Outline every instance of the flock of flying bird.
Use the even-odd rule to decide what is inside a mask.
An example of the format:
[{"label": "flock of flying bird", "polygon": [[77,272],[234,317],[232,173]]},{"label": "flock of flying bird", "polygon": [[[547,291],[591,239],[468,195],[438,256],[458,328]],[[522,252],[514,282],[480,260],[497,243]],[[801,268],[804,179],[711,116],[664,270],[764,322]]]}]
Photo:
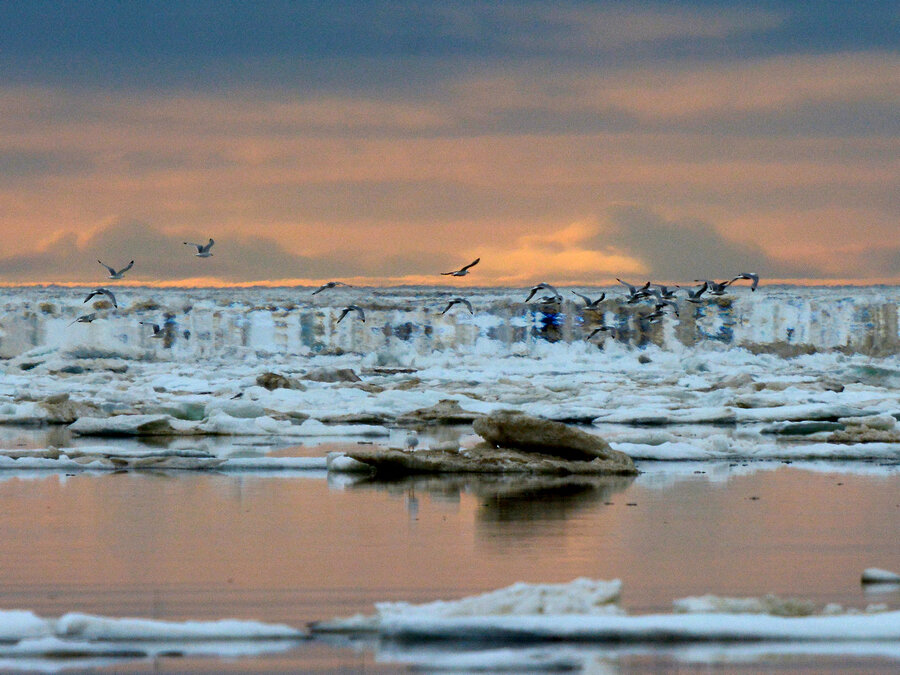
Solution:
[{"label": "flock of flying bird", "polygon": [[[634,304],[647,300],[655,303],[652,311],[638,316],[640,323],[651,323],[661,320],[665,315],[665,309],[670,308],[678,317],[678,306],[675,300],[677,291],[665,285],[648,281],[641,286],[635,286],[617,278],[618,282],[629,290],[625,298],[625,304]],[[760,277],[755,273],[742,273],[731,279],[720,282],[707,279],[696,279],[697,287],[686,288],[676,285],[676,289],[686,291],[688,302],[699,304],[705,302],[704,293],[713,296],[723,296],[730,285],[740,280],[749,280],[751,291],[756,291]],[[531,288],[524,302],[528,302],[542,290],[550,294],[539,297],[541,305],[560,305],[564,299],[556,288],[548,283],[542,282]],[[578,292],[571,291],[583,301],[585,310],[600,310],[600,305],[606,298],[606,292],[594,299]],[[355,313],[359,321],[366,322],[365,310],[357,304],[350,304],[343,308],[336,323],[340,323],[348,314]],[[101,265],[107,269],[109,280],[120,280],[133,266],[135,261],[131,260],[126,266],[118,270],[98,260]],[[108,298],[114,308],[118,308],[116,297],[111,290],[101,287],[91,291],[84,300],[85,303],[97,296],[102,295]],[[197,249],[196,257],[207,258],[212,256],[211,250],[215,242],[211,237],[206,244],[182,242]],[[463,297],[453,297],[441,313],[443,315],[456,305],[462,305],[473,315],[474,310],[470,301]],[[477,257],[474,261],[456,270],[440,273],[444,276],[462,277],[468,275],[471,268],[481,261]],[[312,296],[337,287],[353,287],[342,281],[328,281],[313,291]],[[157,324],[141,320],[140,324],[152,326],[153,338],[165,337],[165,330]],[[603,324],[601,318],[601,325],[593,329],[586,339],[590,339],[599,333],[613,331],[614,327]],[[91,323],[96,317],[96,312],[77,317],[72,323]]]}]

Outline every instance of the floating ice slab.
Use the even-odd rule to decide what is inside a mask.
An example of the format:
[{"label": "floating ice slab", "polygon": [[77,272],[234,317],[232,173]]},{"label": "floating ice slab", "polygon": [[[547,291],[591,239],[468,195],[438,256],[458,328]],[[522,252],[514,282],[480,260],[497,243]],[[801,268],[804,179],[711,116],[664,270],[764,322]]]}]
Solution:
[{"label": "floating ice slab", "polygon": [[[283,624],[270,624],[254,621],[227,619],[212,621],[186,621],[182,622],[135,618],[114,618],[78,613],[65,614],[57,619],[39,617],[30,611],[12,610],[0,610],[0,640],[11,643],[40,638],[55,638],[51,644],[59,645],[59,640],[96,641],[183,641],[299,639],[306,636],[302,631]],[[32,642],[32,646],[40,643]]]},{"label": "floating ice slab", "polygon": [[57,637],[85,639],[95,641],[139,640],[154,641],[177,640],[237,640],[260,639],[294,639],[304,636],[302,632],[287,625],[228,619],[212,621],[190,621],[180,622],[133,618],[113,618],[70,612],[53,622],[53,632]]},{"label": "floating ice slab", "polygon": [[891,571],[878,568],[867,568],[862,575],[862,583],[885,584],[895,584],[900,585],[900,574]]},{"label": "floating ice slab", "polygon": [[[900,611],[869,613],[831,611],[827,614],[808,615],[810,610],[794,601],[750,600],[742,604],[736,599],[693,599],[684,603],[691,612],[627,616],[616,605],[620,585],[618,581],[608,582],[579,579],[568,584],[517,584],[505,589],[456,601],[411,605],[404,603],[378,603],[374,615],[353,617],[312,624],[312,631],[350,633],[373,632],[385,637],[424,641],[439,640],[542,642],[547,640],[662,642],[685,641],[749,641],[821,640],[872,641],[900,639]],[[786,608],[802,615],[789,617],[765,613]]]}]

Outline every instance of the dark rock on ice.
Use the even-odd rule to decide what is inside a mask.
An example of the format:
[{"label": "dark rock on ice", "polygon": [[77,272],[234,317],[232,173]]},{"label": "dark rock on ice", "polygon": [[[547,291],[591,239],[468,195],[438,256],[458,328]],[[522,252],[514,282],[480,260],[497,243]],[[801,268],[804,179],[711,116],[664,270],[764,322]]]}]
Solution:
[{"label": "dark rock on ice", "polygon": [[256,377],[256,384],[270,391],[280,388],[304,390],[303,386],[298,380],[291,378],[272,372],[266,372]]},{"label": "dark rock on ice", "polygon": [[393,420],[393,416],[386,413],[368,412],[361,412],[336,415],[330,415],[318,416],[317,419],[324,424],[352,424],[383,425],[390,424]]},{"label": "dark rock on ice", "polygon": [[566,475],[608,475],[613,474],[630,475],[636,473],[632,465],[608,460],[579,461],[567,460],[561,458],[494,447],[487,443],[482,443],[467,451],[421,450],[412,452],[398,449],[361,448],[346,452],[348,457],[373,467],[376,477],[391,477],[415,474],[457,473],[476,473]]},{"label": "dark rock on ice", "polygon": [[316,368],[309,371],[302,379],[311,381],[331,383],[332,382],[360,382],[361,378],[352,369],[346,368]]},{"label": "dark rock on ice", "polygon": [[628,456],[613,449],[600,437],[562,423],[527,415],[516,411],[502,410],[476,419],[473,425],[475,432],[494,446],[513,449],[579,461],[590,461],[598,458],[618,463],[634,471],[633,463]]},{"label": "dark rock on ice", "polygon": [[433,406],[411,411],[398,417],[396,423],[403,426],[428,425],[441,425],[470,424],[481,416],[480,414],[464,410],[457,401],[450,399],[443,399]]}]

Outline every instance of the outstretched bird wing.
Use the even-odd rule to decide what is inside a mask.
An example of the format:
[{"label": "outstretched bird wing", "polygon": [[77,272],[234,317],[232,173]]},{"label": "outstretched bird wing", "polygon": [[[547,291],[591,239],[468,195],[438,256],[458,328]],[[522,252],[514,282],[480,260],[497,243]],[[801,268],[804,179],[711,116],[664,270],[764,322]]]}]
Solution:
[{"label": "outstretched bird wing", "polygon": [[588,307],[592,305],[593,303],[591,299],[587,296],[583,294],[574,291],[571,292],[585,301],[585,306]]}]

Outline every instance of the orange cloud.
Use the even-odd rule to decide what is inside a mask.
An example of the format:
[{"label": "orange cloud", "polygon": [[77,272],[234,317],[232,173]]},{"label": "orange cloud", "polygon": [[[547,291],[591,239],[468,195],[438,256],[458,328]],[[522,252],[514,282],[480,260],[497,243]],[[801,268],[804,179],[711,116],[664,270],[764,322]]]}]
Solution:
[{"label": "orange cloud", "polygon": [[507,285],[528,284],[543,281],[554,283],[604,283],[614,279],[618,275],[645,274],[648,270],[640,260],[616,251],[613,247],[599,249],[589,241],[597,235],[598,228],[587,223],[576,222],[554,233],[521,236],[510,247],[471,248],[470,253],[480,252],[483,259],[482,272],[495,283]]},{"label": "orange cloud", "polygon": [[[849,263],[834,248],[853,226],[859,250],[880,244],[897,245],[900,140],[878,113],[900,93],[900,57],[889,53],[767,58],[738,64],[698,64],[651,70],[638,67],[595,73],[516,67],[436,83],[429,90],[390,97],[302,96],[246,90],[221,94],[76,94],[52,89],[0,88],[0,226],[7,256],[29,256],[62,232],[85,241],[96,228],[132,219],[151,224],[159,233],[214,232],[226,239],[253,236],[272,239],[289,255],[332,260],[336,271],[377,279],[429,278],[429,270],[456,264],[461,251],[486,252],[484,279],[518,282],[530,274],[586,279],[612,271],[624,274],[646,263],[636,251],[585,243],[584,232],[571,225],[556,235],[560,223],[598,223],[615,204],[633,204],[678,221],[693,219],[712,224],[732,242],[750,244],[847,275]],[[886,125],[862,132],[843,130],[840,123],[871,103],[871,119]],[[736,17],[696,28],[699,33],[742,29]],[[662,9],[647,20],[646,34],[667,30]],[[832,106],[838,106],[836,126],[812,133],[804,125],[819,129]]]}]

